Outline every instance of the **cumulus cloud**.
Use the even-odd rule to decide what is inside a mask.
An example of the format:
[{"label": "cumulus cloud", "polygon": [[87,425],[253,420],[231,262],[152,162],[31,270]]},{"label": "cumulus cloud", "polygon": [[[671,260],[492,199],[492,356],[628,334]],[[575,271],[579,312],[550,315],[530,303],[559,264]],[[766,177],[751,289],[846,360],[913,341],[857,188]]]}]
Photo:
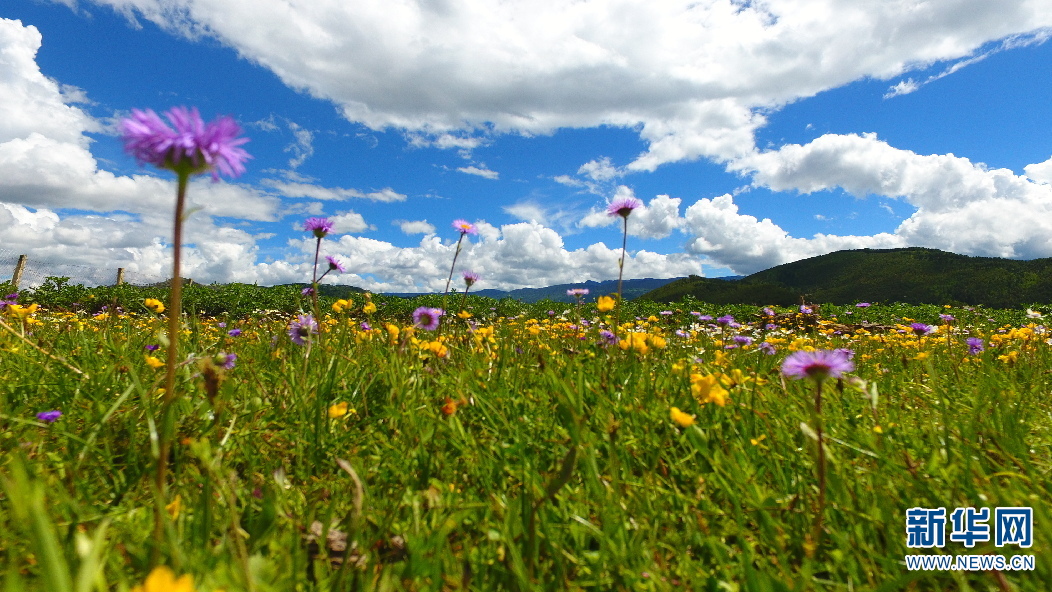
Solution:
[{"label": "cumulus cloud", "polygon": [[[557,232],[537,222],[523,222],[496,227],[480,222],[478,240],[464,246],[457,264],[482,274],[486,287],[509,289],[524,287],[539,287],[562,283],[612,279],[616,274],[620,249],[597,243],[581,249],[568,250]],[[340,254],[349,271],[341,280],[371,289],[389,291],[440,291],[444,289],[449,264],[456,249],[455,241],[444,241],[436,235],[425,236],[417,247],[401,248],[384,241],[346,235],[335,241],[323,243],[323,249]],[[701,261],[690,253],[662,254],[645,251],[630,252],[625,264],[625,278],[675,277],[702,273]],[[309,238],[296,242],[304,257],[313,254],[314,243]]]},{"label": "cumulus cloud", "polygon": [[872,134],[854,135],[826,134],[805,145],[789,145],[734,161],[729,168],[752,176],[753,184],[777,191],[794,191],[807,194],[839,187],[855,197],[880,196],[901,199],[917,209],[894,232],[868,236],[838,236],[819,234],[809,238],[793,238],[771,220],[740,214],[730,195],[700,200],[686,209],[683,230],[691,236],[688,251],[705,255],[743,274],[780,264],[841,249],[923,246],[971,255],[1016,258],[1052,257],[1052,186],[1033,182],[1044,174],[1044,163],[1027,167],[1029,178],[1005,169],[991,169],[955,155],[922,155],[892,147]]},{"label": "cumulus cloud", "polygon": [[334,225],[333,232],[339,234],[359,233],[368,230],[375,230],[375,227],[367,223],[362,215],[352,211],[340,213],[330,217]]},{"label": "cumulus cloud", "polygon": [[1024,169],[1025,174],[1034,181],[1039,183],[1052,184],[1052,156],[1044,162],[1027,165]]},{"label": "cumulus cloud", "polygon": [[279,0],[93,0],[189,37],[211,36],[278,75],[288,86],[334,102],[347,118],[375,129],[398,128],[431,144],[469,150],[482,137],[501,133],[546,134],[560,128],[613,126],[637,129],[648,147],[626,170],[647,172],[667,162],[703,158],[725,162],[754,151],[754,131],[765,122],[759,112],[864,78],[888,79],[935,64],[972,59],[990,43],[1004,38],[1011,47],[1040,38],[1052,22],[1052,5],[1045,0],[936,0],[920,3],[790,0],[751,2],[720,0],[660,2],[569,2],[551,0],[523,3],[488,3],[465,0],[434,2],[394,0],[379,10],[371,3],[324,0],[292,4]]},{"label": "cumulus cloud", "polygon": [[391,223],[399,226],[400,230],[407,235],[418,234],[424,234],[426,235],[435,233],[436,228],[425,220],[414,221],[402,220],[396,220]]},{"label": "cumulus cloud", "polygon": [[602,158],[590,161],[582,165],[577,172],[580,175],[585,176],[594,181],[608,181],[618,177],[623,174],[611,161],[610,157],[602,157]]}]

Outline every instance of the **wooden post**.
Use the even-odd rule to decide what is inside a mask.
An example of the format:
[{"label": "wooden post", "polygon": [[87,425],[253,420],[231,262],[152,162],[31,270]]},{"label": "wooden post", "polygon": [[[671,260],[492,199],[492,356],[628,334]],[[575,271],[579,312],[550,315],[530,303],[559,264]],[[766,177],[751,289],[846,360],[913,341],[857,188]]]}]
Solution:
[{"label": "wooden post", "polygon": [[17,261],[11,281],[15,290],[19,289],[20,282],[24,271],[28,255],[22,254]]},{"label": "wooden post", "polygon": [[122,267],[117,269],[117,274],[116,285],[119,286],[124,283],[124,273],[125,269]]}]

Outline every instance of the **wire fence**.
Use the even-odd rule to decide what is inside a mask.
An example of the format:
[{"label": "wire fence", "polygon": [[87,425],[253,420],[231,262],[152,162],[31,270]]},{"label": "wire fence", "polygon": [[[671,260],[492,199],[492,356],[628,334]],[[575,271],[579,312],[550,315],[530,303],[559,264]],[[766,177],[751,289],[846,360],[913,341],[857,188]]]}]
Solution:
[{"label": "wire fence", "polygon": [[69,277],[69,283],[93,287],[124,283],[135,285],[150,285],[167,281],[167,277],[153,274],[141,273],[116,266],[105,268],[88,266],[57,261],[46,257],[29,256],[0,248],[0,282],[11,281],[17,289],[36,288],[43,284],[48,277]]}]

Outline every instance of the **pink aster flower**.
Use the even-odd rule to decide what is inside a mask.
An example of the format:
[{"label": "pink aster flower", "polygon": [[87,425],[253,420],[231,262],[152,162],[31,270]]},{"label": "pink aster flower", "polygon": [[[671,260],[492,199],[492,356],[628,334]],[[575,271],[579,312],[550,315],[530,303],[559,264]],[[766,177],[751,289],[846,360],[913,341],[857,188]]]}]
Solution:
[{"label": "pink aster flower", "polygon": [[463,278],[467,287],[469,288],[479,281],[481,276],[477,273],[470,271],[465,271],[463,274]]},{"label": "pink aster flower", "polygon": [[345,268],[339,260],[333,256],[325,256],[329,264],[329,271],[337,271],[341,273],[345,272],[347,270]]},{"label": "pink aster flower", "polygon": [[307,219],[304,223],[304,230],[313,233],[316,238],[324,238],[328,233],[332,232],[334,226],[334,222],[328,218],[318,217],[313,217]]},{"label": "pink aster flower", "polygon": [[41,412],[36,414],[36,417],[41,421],[48,423],[52,423],[58,420],[62,416],[62,412],[58,410],[51,410],[49,411]]},{"label": "pink aster flower", "polygon": [[440,318],[444,313],[443,309],[424,307],[419,307],[414,311],[413,315],[414,326],[423,330],[432,331],[436,330],[439,326]]},{"label": "pink aster flower", "polygon": [[819,383],[828,377],[839,378],[845,373],[854,370],[854,363],[850,360],[852,351],[844,349],[835,350],[797,351],[787,357],[782,365],[782,374],[794,379],[811,378]]},{"label": "pink aster flower", "polygon": [[567,289],[567,296],[572,296],[576,298],[579,298],[589,294],[589,289],[583,288],[577,288],[573,289]]},{"label": "pink aster flower", "polygon": [[619,216],[623,218],[627,218],[631,214],[633,210],[643,206],[643,204],[639,199],[632,197],[622,197],[614,200],[608,207],[606,211],[609,216]]},{"label": "pink aster flower", "polygon": [[453,228],[462,234],[477,235],[478,233],[477,227],[473,224],[463,219],[457,219],[452,224]]},{"label": "pink aster flower", "polygon": [[176,170],[189,170],[192,175],[210,170],[214,179],[218,180],[220,172],[229,177],[236,177],[245,172],[244,162],[252,157],[241,147],[249,139],[236,137],[242,132],[231,117],[222,117],[205,124],[196,108],[175,107],[165,113],[171,128],[154,111],[133,109],[132,116],[123,120],[119,125],[126,151],[142,163],[149,163],[161,168]]},{"label": "pink aster flower", "polygon": [[298,345],[305,345],[310,336],[318,333],[318,326],[312,315],[298,315],[297,319],[290,323],[288,331],[291,340]]}]

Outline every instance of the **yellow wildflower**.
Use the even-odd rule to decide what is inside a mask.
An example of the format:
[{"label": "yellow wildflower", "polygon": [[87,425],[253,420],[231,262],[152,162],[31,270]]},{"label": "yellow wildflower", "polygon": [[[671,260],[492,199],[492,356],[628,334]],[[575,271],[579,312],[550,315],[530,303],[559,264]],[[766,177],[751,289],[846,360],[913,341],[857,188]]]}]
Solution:
[{"label": "yellow wildflower", "polygon": [[166,566],[158,566],[149,574],[143,584],[132,588],[132,592],[194,592],[194,588],[192,578],[189,574],[185,574],[177,579],[171,569]]},{"label": "yellow wildflower", "polygon": [[627,350],[631,349],[636,351],[641,354],[645,354],[649,352],[649,347],[647,344],[648,335],[646,333],[632,332],[624,334],[624,338],[619,341],[618,346],[623,350]]},{"label": "yellow wildflower", "polygon": [[671,407],[670,414],[671,420],[680,427],[685,428],[689,427],[695,423],[695,416],[690,414],[685,413],[676,407]]},{"label": "yellow wildflower", "polygon": [[608,312],[612,310],[615,306],[615,302],[614,298],[607,296],[600,296],[597,303],[597,307],[600,312]]},{"label": "yellow wildflower", "polygon": [[726,400],[729,394],[720,384],[718,376],[711,374],[706,375],[696,374],[691,374],[690,379],[692,392],[700,403],[707,403],[712,402],[722,407],[726,405]]},{"label": "yellow wildflower", "polygon": [[458,313],[457,314],[458,317],[462,319],[468,319],[474,316],[470,313],[462,310]]},{"label": "yellow wildflower", "polygon": [[146,298],[143,303],[146,307],[155,313],[159,314],[164,312],[165,308],[164,304],[160,300],[152,298]]},{"label": "yellow wildflower", "polygon": [[147,365],[154,369],[158,369],[164,367],[165,363],[157,358],[153,356],[146,356],[146,361]]},{"label": "yellow wildflower", "polygon": [[375,304],[370,301],[366,303],[363,307],[362,311],[366,314],[372,314],[376,312],[377,308]]},{"label": "yellow wildflower", "polygon": [[172,520],[177,519],[182,508],[182,503],[181,496],[177,494],[171,503],[167,504],[165,508]]},{"label": "yellow wildflower", "polygon": [[352,300],[344,299],[338,299],[332,306],[332,310],[337,313],[341,313],[346,310],[352,308],[353,304]]},{"label": "yellow wildflower", "polygon": [[657,335],[651,335],[649,338],[650,345],[657,349],[664,349],[667,344],[666,340],[662,337]]},{"label": "yellow wildflower", "polygon": [[340,418],[344,416],[348,413],[348,409],[349,405],[347,402],[341,402],[333,405],[328,408],[328,417],[332,419],[336,419]]},{"label": "yellow wildflower", "polygon": [[35,303],[28,306],[24,306],[17,304],[11,304],[6,307],[7,310],[23,320],[30,315],[36,313],[39,307],[39,305]]}]

